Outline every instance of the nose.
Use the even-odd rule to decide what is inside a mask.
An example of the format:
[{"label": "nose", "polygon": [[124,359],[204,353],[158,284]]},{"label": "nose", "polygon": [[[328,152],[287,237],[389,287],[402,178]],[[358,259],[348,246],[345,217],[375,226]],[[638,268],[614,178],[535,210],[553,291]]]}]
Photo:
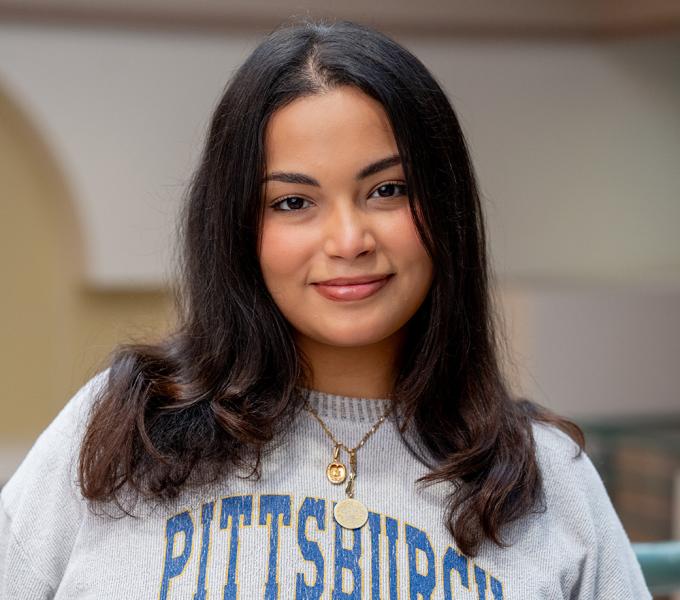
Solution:
[{"label": "nose", "polygon": [[375,250],[376,241],[368,216],[352,201],[338,202],[329,215],[325,225],[324,238],[324,250],[329,257],[353,260],[359,256],[371,254]]}]

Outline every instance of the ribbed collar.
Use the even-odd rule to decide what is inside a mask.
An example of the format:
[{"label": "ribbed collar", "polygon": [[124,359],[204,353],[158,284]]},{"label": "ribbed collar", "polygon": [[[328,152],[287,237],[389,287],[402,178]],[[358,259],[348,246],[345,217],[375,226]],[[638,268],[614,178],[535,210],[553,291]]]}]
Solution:
[{"label": "ribbed collar", "polygon": [[320,417],[333,418],[359,422],[375,422],[383,415],[391,404],[391,400],[384,398],[367,398],[337,395],[306,388],[299,388],[302,395],[307,398],[309,404],[317,413]]}]

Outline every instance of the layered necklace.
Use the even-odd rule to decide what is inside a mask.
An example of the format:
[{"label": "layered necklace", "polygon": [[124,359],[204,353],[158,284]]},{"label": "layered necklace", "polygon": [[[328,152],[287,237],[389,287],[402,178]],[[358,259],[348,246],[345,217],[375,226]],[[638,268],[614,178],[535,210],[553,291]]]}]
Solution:
[{"label": "layered necklace", "polygon": [[[344,443],[339,442],[318,414],[305,399],[304,407],[319,423],[334,445],[331,462],[326,466],[326,477],[332,484],[337,485],[341,484],[347,480],[347,484],[345,490],[346,498],[335,504],[333,513],[336,522],[344,528],[349,529],[357,529],[362,527],[368,519],[368,511],[365,505],[354,497],[355,483],[357,476],[357,452],[388,417],[393,408],[392,402],[385,412],[370,428],[354,448],[348,448]],[[347,468],[340,458],[340,449],[345,450],[349,457],[349,474]]]}]

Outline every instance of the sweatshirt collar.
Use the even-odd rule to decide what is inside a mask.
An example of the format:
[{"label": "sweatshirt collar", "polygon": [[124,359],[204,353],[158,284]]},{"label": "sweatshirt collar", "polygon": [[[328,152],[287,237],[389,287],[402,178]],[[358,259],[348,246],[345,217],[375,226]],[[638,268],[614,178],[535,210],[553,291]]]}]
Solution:
[{"label": "sweatshirt collar", "polygon": [[386,398],[366,398],[333,394],[303,387],[299,389],[312,408],[322,418],[329,418],[360,422],[375,422],[385,413],[391,404],[391,400]]}]

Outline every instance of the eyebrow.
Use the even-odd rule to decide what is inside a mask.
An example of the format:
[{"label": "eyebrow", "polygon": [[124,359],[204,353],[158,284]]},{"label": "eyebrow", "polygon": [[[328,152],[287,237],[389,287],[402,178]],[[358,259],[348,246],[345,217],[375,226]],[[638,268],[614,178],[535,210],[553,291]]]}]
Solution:
[{"label": "eyebrow", "polygon": [[[269,181],[277,181],[287,183],[307,185],[321,187],[321,184],[314,178],[308,175],[301,173],[276,171],[267,175],[262,181],[263,184]],[[359,181],[386,169],[393,166],[401,164],[401,157],[397,154],[381,159],[370,164],[361,169],[355,176],[355,180]]]}]

